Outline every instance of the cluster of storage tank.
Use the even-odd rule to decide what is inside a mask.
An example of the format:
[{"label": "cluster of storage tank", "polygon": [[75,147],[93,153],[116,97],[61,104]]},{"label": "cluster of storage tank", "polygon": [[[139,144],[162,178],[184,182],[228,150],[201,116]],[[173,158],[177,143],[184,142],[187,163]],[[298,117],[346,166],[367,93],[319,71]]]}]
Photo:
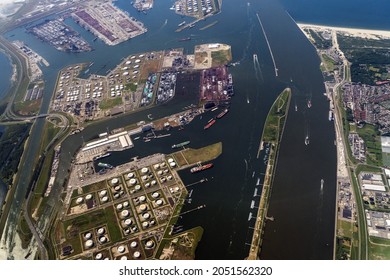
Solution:
[{"label": "cluster of storage tank", "polygon": [[111,178],[110,184],[112,189],[113,197],[114,199],[118,199],[125,194],[124,189],[122,185],[120,180],[117,178],[113,178],[112,180]]},{"label": "cluster of storage tank", "polygon": [[79,205],[85,202],[90,201],[93,197],[93,195],[92,194],[88,194],[84,197],[78,197],[76,200],[76,204]]},{"label": "cluster of storage tank", "polygon": [[[170,173],[169,169],[166,163],[164,162],[162,162],[162,163],[154,165],[154,168],[158,176],[161,183],[164,183],[173,179],[173,177]],[[176,167],[176,163],[173,158],[168,158],[168,160],[167,160],[170,167],[172,168]]]}]

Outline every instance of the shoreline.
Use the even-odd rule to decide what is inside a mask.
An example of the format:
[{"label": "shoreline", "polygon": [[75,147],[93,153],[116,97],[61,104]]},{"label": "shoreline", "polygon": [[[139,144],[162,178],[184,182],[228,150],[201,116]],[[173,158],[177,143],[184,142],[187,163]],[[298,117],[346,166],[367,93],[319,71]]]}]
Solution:
[{"label": "shoreline", "polygon": [[332,26],[328,25],[312,24],[308,23],[296,22],[297,26],[302,30],[305,28],[315,29],[320,30],[334,30],[338,32],[346,33],[350,35],[355,37],[359,37],[369,39],[390,39],[390,30],[378,30],[370,29],[358,28],[348,27]]}]

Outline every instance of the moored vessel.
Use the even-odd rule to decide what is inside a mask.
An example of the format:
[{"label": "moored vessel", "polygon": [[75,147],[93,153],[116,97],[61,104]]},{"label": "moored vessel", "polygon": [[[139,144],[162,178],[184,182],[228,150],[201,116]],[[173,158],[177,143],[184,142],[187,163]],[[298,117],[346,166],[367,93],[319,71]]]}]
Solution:
[{"label": "moored vessel", "polygon": [[101,167],[112,169],[114,167],[112,165],[107,163],[100,162],[99,161],[98,166]]},{"label": "moored vessel", "polygon": [[207,129],[211,127],[216,121],[215,119],[212,119],[208,124],[204,126],[204,129]]},{"label": "moored vessel", "polygon": [[213,163],[207,163],[209,164],[201,165],[197,166],[190,169],[190,172],[193,173],[199,172],[210,168],[213,167]]},{"label": "moored vessel", "polygon": [[94,160],[98,160],[109,156],[112,154],[110,153],[105,153],[105,154],[95,157]]},{"label": "moored vessel", "polygon": [[189,144],[190,142],[191,141],[186,141],[184,142],[180,142],[182,143],[172,145],[172,148],[179,148],[184,147],[184,146]]},{"label": "moored vessel", "polygon": [[227,108],[225,109],[220,113],[218,114],[216,118],[218,119],[222,118],[225,114],[227,114],[229,110]]}]

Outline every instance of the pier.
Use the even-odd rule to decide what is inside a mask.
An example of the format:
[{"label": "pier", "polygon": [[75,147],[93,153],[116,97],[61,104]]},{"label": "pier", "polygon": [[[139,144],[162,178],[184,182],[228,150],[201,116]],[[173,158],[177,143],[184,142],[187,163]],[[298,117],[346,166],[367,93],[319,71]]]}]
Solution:
[{"label": "pier", "polygon": [[[266,170],[264,174],[264,180],[261,193],[259,205],[258,207],[254,207],[254,202],[252,200],[251,209],[257,208],[256,222],[253,231],[252,241],[251,241],[249,254],[247,258],[249,260],[254,260],[259,259],[263,238],[263,230],[267,221],[274,221],[274,217],[267,215],[268,208],[270,200],[274,173],[278,155],[279,145],[283,135],[284,125],[286,120],[291,99],[291,89],[287,89],[281,93],[272,106],[268,115],[260,142],[257,158],[258,160],[261,152],[265,147],[269,148],[269,152]],[[281,114],[277,119],[271,117],[277,114]],[[254,196],[257,196],[257,189],[255,189]],[[250,214],[249,220],[253,217]],[[269,147],[264,143],[269,143]]]},{"label": "pier", "polygon": [[276,66],[275,60],[272,52],[270,44],[268,40],[268,38],[265,31],[260,18],[257,12],[256,15],[258,19],[260,25],[263,33],[269,50],[273,63],[275,72],[275,76],[278,77],[278,68]]}]

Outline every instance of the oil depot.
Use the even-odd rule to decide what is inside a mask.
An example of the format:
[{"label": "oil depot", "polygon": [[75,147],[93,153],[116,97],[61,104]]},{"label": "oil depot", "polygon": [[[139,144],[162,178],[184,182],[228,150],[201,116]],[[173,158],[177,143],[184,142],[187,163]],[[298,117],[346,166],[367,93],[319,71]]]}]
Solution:
[{"label": "oil depot", "polygon": [[[70,245],[66,247],[68,252],[76,252],[71,258],[76,259],[80,257],[91,258],[95,260],[114,259],[120,260],[153,258],[159,246],[159,241],[153,233],[156,229],[165,230],[160,226],[168,225],[170,218],[168,214],[174,212],[175,203],[179,203],[180,194],[184,187],[175,170],[179,166],[173,156],[158,155],[155,159],[148,159],[147,164],[141,161],[133,163],[117,170],[111,174],[98,175],[100,180],[94,184],[99,187],[78,188],[75,193],[82,193],[70,199],[70,207],[67,212],[70,218],[75,217],[94,215],[94,211],[103,211],[110,219],[81,232],[81,251],[74,248]],[[177,190],[172,193],[172,189]]]}]

